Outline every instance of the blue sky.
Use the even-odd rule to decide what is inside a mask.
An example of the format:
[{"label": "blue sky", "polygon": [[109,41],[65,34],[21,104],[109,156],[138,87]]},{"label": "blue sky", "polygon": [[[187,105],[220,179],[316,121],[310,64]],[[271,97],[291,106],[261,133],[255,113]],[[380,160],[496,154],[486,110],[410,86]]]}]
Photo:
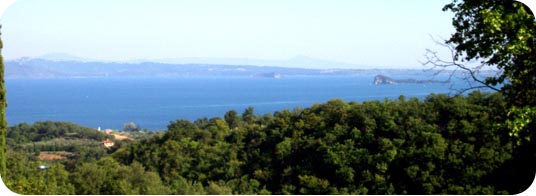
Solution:
[{"label": "blue sky", "polygon": [[355,64],[357,69],[361,65],[379,67],[422,68],[419,62],[423,57],[426,48],[437,48],[429,35],[447,39],[454,30],[451,25],[452,13],[440,11],[449,0],[404,1],[394,0],[371,1],[357,0],[274,0],[268,1],[236,0],[163,0],[154,1],[144,0],[46,0],[18,0],[6,9],[0,21],[2,25],[3,55],[6,59],[14,59],[26,56],[34,57],[50,53],[67,53],[84,58],[110,60],[150,59],[195,57],[260,59],[281,60],[301,55],[319,59]]}]

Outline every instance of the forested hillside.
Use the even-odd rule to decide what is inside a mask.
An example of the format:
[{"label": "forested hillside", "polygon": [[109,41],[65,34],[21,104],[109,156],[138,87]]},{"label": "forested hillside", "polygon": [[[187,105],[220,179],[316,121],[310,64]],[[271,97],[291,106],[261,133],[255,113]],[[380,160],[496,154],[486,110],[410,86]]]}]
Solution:
[{"label": "forested hillside", "polygon": [[[0,149],[6,142],[8,151],[0,150],[0,172],[7,187],[18,194],[464,194],[517,194],[527,189],[534,181],[536,170],[536,55],[536,21],[533,13],[523,4],[510,0],[454,0],[442,9],[454,12],[452,23],[456,32],[439,44],[450,50],[452,59],[441,59],[437,52],[428,50],[424,64],[433,66],[437,73],[462,72],[473,86],[459,91],[469,94],[453,96],[433,94],[421,99],[400,97],[396,100],[349,102],[337,99],[305,108],[278,111],[271,114],[257,115],[251,107],[242,112],[228,111],[223,118],[203,118],[192,122],[180,119],[169,123],[168,130],[132,141],[120,141],[91,129],[68,123],[48,122],[15,125],[6,130],[4,116],[6,104],[3,82],[3,67],[0,55]],[[42,151],[62,152],[65,156],[59,159],[40,159]],[[480,72],[489,68],[499,70],[498,74],[484,79],[477,77]],[[97,145],[103,139],[110,139],[118,144],[113,148]],[[484,93],[473,90],[482,88],[491,89],[496,93]],[[1,136],[7,133],[6,141]]]},{"label": "forested hillside", "polygon": [[[527,162],[523,157],[509,132],[502,124],[506,116],[506,104],[501,94],[487,94],[476,91],[465,97],[461,96],[431,95],[424,100],[400,98],[396,100],[372,101],[360,103],[335,100],[305,108],[297,108],[291,111],[285,110],[260,116],[255,114],[253,108],[248,108],[240,115],[235,111],[228,111],[224,118],[199,119],[195,121],[179,120],[169,123],[166,133],[145,139],[123,144],[119,149],[109,150],[100,156],[73,156],[68,159],[49,161],[51,174],[47,188],[44,172],[34,169],[43,162],[36,159],[35,153],[23,148],[9,148],[8,153],[8,174],[5,179],[8,187],[17,193],[26,194],[262,194],[490,194],[519,193],[530,185],[534,172],[533,162]],[[48,122],[31,125],[21,124],[10,128],[7,141],[10,146],[21,146],[21,142],[53,138],[73,131],[62,133],[57,130],[74,130],[71,124],[60,124]],[[88,134],[93,130],[77,129],[87,137],[103,138],[98,134]],[[40,137],[39,133],[45,133],[50,138]],[[26,137],[17,136],[16,132],[23,133]]]},{"label": "forested hillside", "polygon": [[187,190],[200,190],[200,184],[209,192],[215,187],[223,193],[251,194],[256,193],[289,194],[470,194],[512,193],[519,190],[516,184],[505,185],[497,181],[506,178],[496,178],[503,164],[512,159],[512,144],[508,136],[508,131],[496,126],[504,116],[504,103],[499,94],[487,95],[476,92],[466,98],[432,95],[422,102],[415,99],[406,100],[402,97],[397,101],[346,103],[340,100],[334,100],[308,108],[276,112],[272,115],[254,116],[251,110],[246,110],[239,118],[231,110],[225,119],[200,120],[193,123],[182,120],[170,123],[168,132],[162,137],[136,143],[117,151],[113,157],[125,164],[139,162],[149,170],[158,172],[174,194],[205,193],[201,192],[183,192]]},{"label": "forested hillside", "polygon": [[68,155],[76,156],[90,154],[96,158],[100,157],[106,154],[106,149],[101,148],[101,142],[107,139],[114,139],[114,135],[107,135],[103,132],[99,132],[93,129],[66,122],[55,122],[48,121],[44,122],[37,122],[31,125],[24,123],[13,126],[8,128],[6,144],[12,150],[21,151],[35,154],[37,156],[46,152],[69,152]]}]

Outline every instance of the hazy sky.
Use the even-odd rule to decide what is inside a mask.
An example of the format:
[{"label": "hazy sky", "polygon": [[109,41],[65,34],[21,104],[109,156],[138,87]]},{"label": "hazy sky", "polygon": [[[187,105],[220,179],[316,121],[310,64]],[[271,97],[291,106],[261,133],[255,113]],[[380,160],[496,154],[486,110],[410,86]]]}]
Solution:
[{"label": "hazy sky", "polygon": [[269,59],[287,59],[300,55],[321,59],[361,65],[370,65],[380,67],[395,67],[422,68],[418,61],[423,59],[425,48],[437,48],[429,36],[447,38],[455,31],[451,25],[452,13],[440,11],[450,0],[427,0],[411,1],[389,0],[257,0],[110,0],[18,0],[7,8],[0,21],[2,25],[3,54],[6,59],[13,59],[25,56],[34,57],[49,53],[66,53],[85,58],[108,60],[150,59],[192,57]]}]

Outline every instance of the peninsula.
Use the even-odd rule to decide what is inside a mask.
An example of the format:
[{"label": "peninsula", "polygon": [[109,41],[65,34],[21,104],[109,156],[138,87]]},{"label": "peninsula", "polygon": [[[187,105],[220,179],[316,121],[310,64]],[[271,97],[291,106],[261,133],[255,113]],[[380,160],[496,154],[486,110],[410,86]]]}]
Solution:
[{"label": "peninsula", "polygon": [[390,84],[409,83],[424,83],[422,84],[431,83],[449,83],[449,81],[430,80],[425,80],[407,79],[398,80],[382,75],[376,75],[373,82],[375,85]]}]

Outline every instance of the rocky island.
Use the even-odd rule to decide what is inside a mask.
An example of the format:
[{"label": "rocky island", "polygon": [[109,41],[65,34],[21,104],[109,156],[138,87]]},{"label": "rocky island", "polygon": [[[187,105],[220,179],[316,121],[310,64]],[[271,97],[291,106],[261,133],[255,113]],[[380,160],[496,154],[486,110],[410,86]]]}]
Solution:
[{"label": "rocky island", "polygon": [[398,80],[382,75],[376,75],[374,79],[374,83],[375,85],[390,84],[409,83],[420,83],[424,84],[429,83],[448,83],[449,81],[428,80],[424,80],[408,79]]}]

